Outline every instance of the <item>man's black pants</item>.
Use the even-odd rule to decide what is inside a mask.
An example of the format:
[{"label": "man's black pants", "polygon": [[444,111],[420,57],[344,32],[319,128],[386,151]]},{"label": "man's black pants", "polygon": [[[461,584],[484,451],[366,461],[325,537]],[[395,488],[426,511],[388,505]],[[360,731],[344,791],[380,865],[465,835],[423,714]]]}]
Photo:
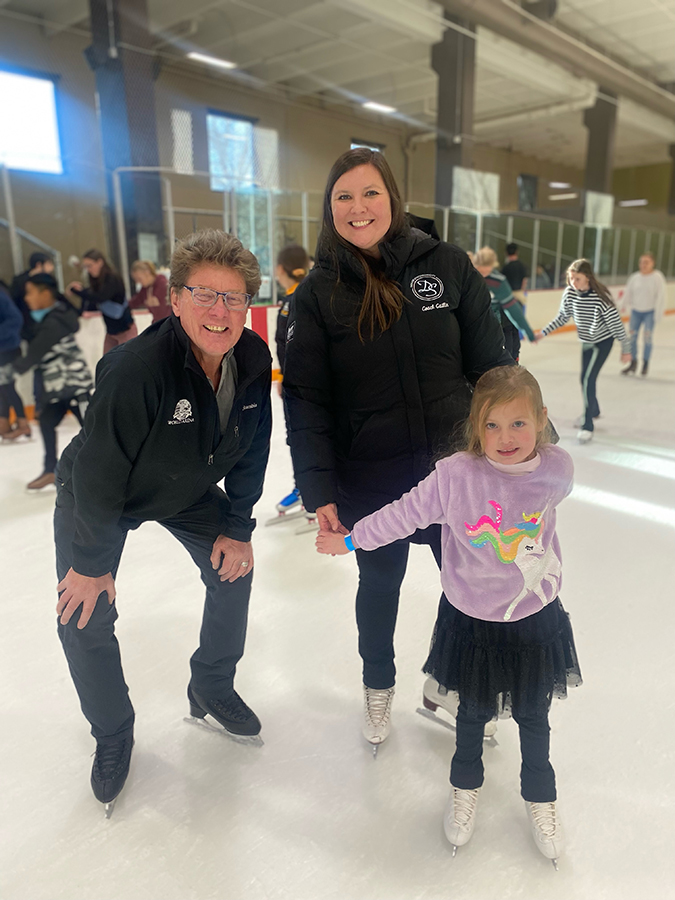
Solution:
[{"label": "man's black pants", "polygon": [[45,450],[44,465],[43,470],[46,474],[55,471],[58,459],[57,450],[57,440],[56,429],[68,411],[72,412],[81,427],[88,403],[88,396],[79,402],[75,399],[69,400],[60,400],[56,402],[47,404],[41,409],[39,422]]},{"label": "man's black pants", "polygon": [[[234,583],[221,582],[210,561],[213,544],[220,532],[220,490],[214,486],[201,501],[172,518],[159,523],[178,539],[190,554],[200,571],[206,594],[199,646],[191,658],[191,684],[195,692],[207,699],[225,698],[232,693],[236,665],[243,654],[252,574],[239,578]],[[123,674],[118,643],[114,633],[114,624],[117,618],[116,604],[108,604],[107,592],[103,592],[99,597],[92,617],[83,629],[78,629],[79,610],[66,625],[58,624],[58,630],[84,715],[90,723],[93,736],[100,742],[122,739],[133,731],[134,713]],[[58,580],[62,579],[71,567],[74,527],[72,494],[60,487],[58,494],[54,521]],[[117,549],[112,573],[115,578],[128,530],[138,527],[139,521],[123,518],[124,535]],[[161,607],[158,611],[158,624],[161,628]]]},{"label": "man's black pants", "polygon": [[[363,681],[366,686],[375,689],[387,689],[395,684],[394,636],[401,585],[405,574],[409,552],[410,538],[381,547],[373,551],[355,550],[359,572],[359,584],[356,600],[356,615],[359,634],[359,652],[363,661]],[[434,526],[424,532],[439,567],[441,562],[440,526]]]}]

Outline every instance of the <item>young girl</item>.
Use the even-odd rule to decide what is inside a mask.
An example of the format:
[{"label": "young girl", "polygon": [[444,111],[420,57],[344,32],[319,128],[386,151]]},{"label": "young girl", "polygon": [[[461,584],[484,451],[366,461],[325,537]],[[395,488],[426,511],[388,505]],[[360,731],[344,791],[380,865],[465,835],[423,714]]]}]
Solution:
[{"label": "young girl", "polygon": [[497,255],[491,247],[485,246],[476,253],[472,260],[474,266],[484,278],[491,296],[491,310],[500,323],[504,334],[504,345],[514,360],[518,362],[520,351],[520,331],[524,332],[531,342],[535,342],[535,335],[526,318],[523,307],[515,295],[505,275],[499,271]]},{"label": "young girl", "polygon": [[573,472],[571,457],[562,449],[549,443],[547,417],[537,380],[523,367],[497,367],[486,372],[476,384],[466,431],[466,451],[441,459],[428,477],[401,498],[357,522],[349,536],[322,531],[316,540],[319,553],[341,554],[355,548],[371,551],[437,522],[442,526],[441,580],[447,602],[442,604],[425,670],[445,688],[459,693],[455,752],[450,772],[451,792],[444,816],[445,834],[456,850],[472,836],[478,792],[483,782],[482,752],[485,723],[508,710],[519,725],[522,757],[521,788],[536,845],[546,857],[555,861],[564,846],[556,805],[555,775],[549,760],[548,710],[553,696],[566,696],[567,686],[582,683],[570,624],[558,597],[561,580],[560,546],[556,534],[556,506],[571,492]]},{"label": "young girl", "polygon": [[592,440],[594,427],[593,420],[601,416],[596,393],[597,379],[601,369],[608,357],[615,337],[622,343],[621,363],[626,363],[631,361],[630,343],[619,314],[607,288],[596,279],[590,262],[583,258],[572,263],[567,270],[567,287],[564,291],[558,316],[534,336],[540,340],[573,318],[582,347],[581,381],[584,406],[584,412],[575,422],[575,426],[580,428],[577,437],[580,443],[586,443]]},{"label": "young girl", "polygon": [[[275,275],[276,279],[285,292],[278,312],[275,338],[278,361],[282,380],[278,382],[279,391],[282,396],[282,385],[285,363],[286,335],[290,310],[291,299],[300,282],[306,277],[310,269],[310,262],[307,252],[302,246],[295,244],[289,244],[278,253]],[[295,486],[292,492],[284,497],[277,505],[277,510],[281,515],[300,509],[302,502],[298,488]],[[286,406],[284,403],[284,411],[288,433],[288,427]]]}]

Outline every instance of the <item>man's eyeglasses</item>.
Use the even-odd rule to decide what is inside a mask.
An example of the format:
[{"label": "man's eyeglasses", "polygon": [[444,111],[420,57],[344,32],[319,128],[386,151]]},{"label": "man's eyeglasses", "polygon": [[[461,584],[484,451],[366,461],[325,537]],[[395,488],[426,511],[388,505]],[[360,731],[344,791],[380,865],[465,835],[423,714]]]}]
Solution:
[{"label": "man's eyeglasses", "polygon": [[224,303],[227,308],[233,311],[242,311],[248,309],[252,300],[252,295],[246,293],[235,291],[230,291],[222,292],[206,288],[183,285],[184,288],[190,292],[193,302],[197,305],[203,307],[213,307],[217,302],[219,296],[223,298]]}]

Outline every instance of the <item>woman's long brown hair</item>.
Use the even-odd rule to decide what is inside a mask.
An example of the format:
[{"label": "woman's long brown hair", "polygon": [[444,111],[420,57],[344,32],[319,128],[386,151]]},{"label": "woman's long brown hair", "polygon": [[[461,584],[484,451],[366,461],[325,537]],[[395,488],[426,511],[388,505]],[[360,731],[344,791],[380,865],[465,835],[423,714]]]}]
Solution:
[{"label": "woman's long brown hair", "polygon": [[596,279],[592,266],[589,260],[582,258],[571,263],[567,270],[567,280],[568,286],[571,282],[569,277],[571,273],[577,273],[585,275],[589,281],[589,288],[595,292],[598,296],[606,305],[616,306],[607,287]]},{"label": "woman's long brown hair", "polygon": [[93,248],[82,254],[82,259],[90,259],[94,261],[102,260],[103,264],[98,277],[94,278],[90,276],[89,281],[90,285],[94,290],[98,290],[107,274],[117,274],[115,268],[111,265],[103,254],[98,250]]},{"label": "woman's long brown hair", "polygon": [[357,330],[362,343],[364,329],[372,341],[376,333],[388,330],[401,316],[405,299],[398,285],[372,264],[369,257],[339,234],[335,228],[332,211],[332,191],[337,180],[348,171],[361,165],[373,165],[381,176],[390,199],[392,220],[390,227],[382,241],[386,241],[404,231],[406,227],[405,214],[399,191],[389,164],[381,153],[367,148],[356,148],[342,154],[334,164],[329,174],[324,196],[322,227],[318,243],[319,252],[329,254],[333,259],[337,273],[337,284],[341,281],[337,251],[338,244],[353,254],[361,263],[365,280],[365,289],[357,320]]}]

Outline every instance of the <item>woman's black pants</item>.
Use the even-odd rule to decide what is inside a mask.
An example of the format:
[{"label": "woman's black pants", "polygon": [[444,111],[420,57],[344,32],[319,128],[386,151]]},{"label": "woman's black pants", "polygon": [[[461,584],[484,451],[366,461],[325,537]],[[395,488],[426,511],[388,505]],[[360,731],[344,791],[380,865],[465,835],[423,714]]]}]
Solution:
[{"label": "woman's black pants", "polygon": [[[407,566],[410,538],[381,547],[373,551],[356,550],[356,555],[359,572],[359,585],[356,598],[356,616],[359,635],[359,652],[363,661],[363,681],[366,686],[376,689],[387,689],[395,684],[394,637],[400,590]],[[440,528],[433,528],[429,544],[439,567],[441,559]]]}]

